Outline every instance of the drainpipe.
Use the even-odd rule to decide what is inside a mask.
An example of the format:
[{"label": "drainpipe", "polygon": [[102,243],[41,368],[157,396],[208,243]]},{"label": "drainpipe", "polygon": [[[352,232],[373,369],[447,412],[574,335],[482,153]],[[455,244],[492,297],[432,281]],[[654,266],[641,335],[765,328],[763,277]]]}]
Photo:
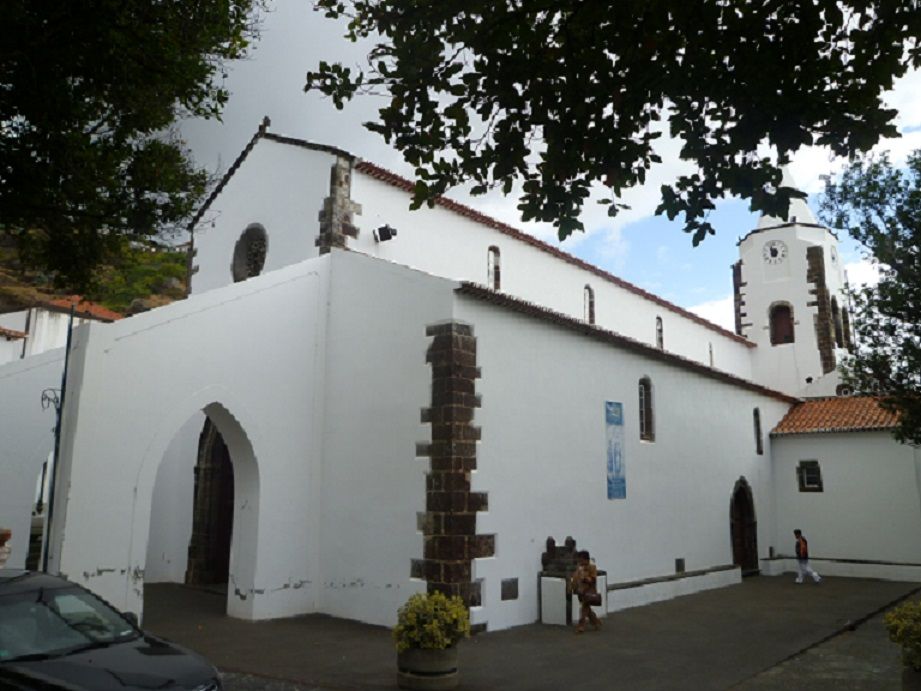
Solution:
[{"label": "drainpipe", "polygon": [[32,308],[28,308],[26,315],[25,328],[26,335],[24,339],[23,337],[23,342],[21,354],[21,359],[25,358],[26,356],[27,345],[29,341],[31,328]]},{"label": "drainpipe", "polygon": [[45,525],[45,547],[42,560],[42,571],[47,573],[49,556],[51,549],[52,524],[55,502],[55,492],[59,470],[59,465],[62,416],[66,398],[66,386],[72,339],[73,324],[76,305],[72,303],[69,318],[65,350],[64,367],[62,377],[60,400],[56,409],[56,419],[53,454],[53,464],[49,488],[47,515]]}]

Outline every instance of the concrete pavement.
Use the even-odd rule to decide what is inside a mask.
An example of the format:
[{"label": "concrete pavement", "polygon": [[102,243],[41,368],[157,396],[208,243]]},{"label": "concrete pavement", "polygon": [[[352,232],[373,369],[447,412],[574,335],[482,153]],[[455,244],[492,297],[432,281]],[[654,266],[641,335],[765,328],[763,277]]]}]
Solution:
[{"label": "concrete pavement", "polygon": [[[603,631],[574,635],[571,629],[535,624],[478,636],[461,644],[461,689],[673,689],[899,689],[900,670],[898,648],[886,640],[879,613],[918,588],[918,584],[828,577],[820,584],[794,585],[792,576],[747,578],[742,584],[614,613],[605,618]],[[145,602],[145,628],[200,652],[228,674],[230,691],[261,688],[285,691],[395,688],[395,654],[388,629],[317,615],[250,623],[223,616],[223,596],[172,585],[149,585]]]}]

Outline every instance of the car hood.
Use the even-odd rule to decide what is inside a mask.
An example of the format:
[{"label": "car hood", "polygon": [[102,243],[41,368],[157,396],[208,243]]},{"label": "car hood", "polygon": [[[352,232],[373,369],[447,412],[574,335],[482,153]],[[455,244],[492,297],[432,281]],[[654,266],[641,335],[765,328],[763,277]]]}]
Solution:
[{"label": "car hood", "polygon": [[217,673],[209,663],[194,653],[152,636],[144,636],[137,639],[46,660],[0,663],[0,683],[5,678],[23,683],[34,682],[37,688],[85,689],[95,691],[111,691],[162,689],[166,690],[193,689],[217,677]]}]

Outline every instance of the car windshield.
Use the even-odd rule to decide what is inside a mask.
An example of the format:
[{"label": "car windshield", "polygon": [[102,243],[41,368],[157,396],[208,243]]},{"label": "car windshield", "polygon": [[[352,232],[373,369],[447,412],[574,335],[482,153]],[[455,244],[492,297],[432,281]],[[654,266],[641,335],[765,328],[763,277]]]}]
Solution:
[{"label": "car windshield", "polygon": [[40,658],[64,655],[84,649],[136,638],[140,634],[125,618],[87,591],[75,588],[44,589],[0,597],[0,663],[23,658]]}]

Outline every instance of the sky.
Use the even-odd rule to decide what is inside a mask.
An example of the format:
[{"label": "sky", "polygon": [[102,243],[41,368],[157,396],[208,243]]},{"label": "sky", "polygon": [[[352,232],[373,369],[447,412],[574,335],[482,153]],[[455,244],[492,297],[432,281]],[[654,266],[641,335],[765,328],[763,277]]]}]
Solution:
[{"label": "sky", "polygon": [[[362,66],[368,45],[353,44],[343,38],[344,24],[329,20],[313,10],[311,0],[275,0],[261,18],[260,37],[248,58],[231,64],[225,84],[231,94],[220,121],[187,120],[179,128],[197,163],[217,175],[224,173],[255,132],[264,115],[271,118],[271,132],[336,146],[409,178],[413,173],[397,152],[361,125],[374,117],[382,101],[369,96],[352,102],[339,112],[328,98],[303,92],[307,71],[316,67],[320,60]],[[581,216],[586,229],[559,243],[551,225],[521,223],[514,194],[505,198],[496,192],[476,198],[456,189],[449,196],[550,243],[731,330],[733,326],[731,266],[737,259],[737,241],[757,224],[757,217],[748,210],[746,203],[736,199],[719,201],[709,219],[717,231],[695,248],[679,222],[653,215],[659,200],[659,187],[690,167],[678,158],[678,144],[666,138],[660,151],[664,162],[651,170],[644,187],[627,191],[620,200],[632,207],[611,220],[602,206],[589,201]],[[881,143],[877,150],[890,150],[895,163],[902,162],[909,151],[921,148],[921,71],[903,77],[885,100],[899,111],[897,122],[902,137]],[[813,211],[823,184],[820,176],[840,170],[845,163],[825,150],[810,147],[796,153],[789,170],[798,187],[809,195]],[[839,233],[840,253],[852,284],[874,280],[874,271],[858,245]]]}]

